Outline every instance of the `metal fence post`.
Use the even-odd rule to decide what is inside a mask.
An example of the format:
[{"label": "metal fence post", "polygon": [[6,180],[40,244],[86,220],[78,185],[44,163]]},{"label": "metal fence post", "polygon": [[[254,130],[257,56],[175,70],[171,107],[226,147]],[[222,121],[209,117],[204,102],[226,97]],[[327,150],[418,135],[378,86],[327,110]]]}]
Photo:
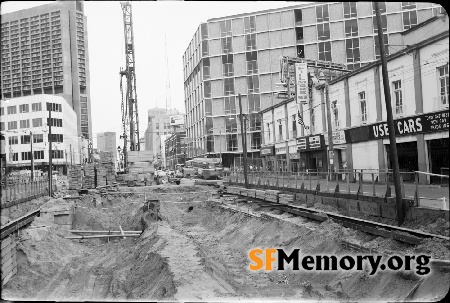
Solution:
[{"label": "metal fence post", "polygon": [[376,196],[375,181],[374,177],[374,173],[371,174],[372,180],[373,192],[373,196]]},{"label": "metal fence post", "polygon": [[419,190],[419,177],[418,172],[415,172],[415,185],[414,202],[414,206],[418,207],[420,205]]}]

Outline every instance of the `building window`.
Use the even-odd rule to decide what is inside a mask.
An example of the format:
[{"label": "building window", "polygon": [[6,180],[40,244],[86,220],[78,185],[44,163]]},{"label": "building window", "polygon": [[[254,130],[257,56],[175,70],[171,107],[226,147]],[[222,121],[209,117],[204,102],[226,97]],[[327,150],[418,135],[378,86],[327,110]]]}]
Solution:
[{"label": "building window", "polygon": [[238,147],[237,142],[237,134],[228,134],[226,135],[227,145],[227,151],[237,151]]},{"label": "building window", "polygon": [[439,91],[440,105],[447,106],[448,108],[449,104],[449,69],[448,64],[445,65],[437,68],[439,80]]},{"label": "building window", "polygon": [[233,55],[231,54],[227,54],[229,55],[222,55],[223,72],[223,76],[226,77],[228,77],[233,76],[234,72],[233,65]]},{"label": "building window", "polygon": [[331,42],[327,41],[329,42],[323,42],[318,44],[319,54],[319,60],[327,61],[331,61]]},{"label": "building window", "polygon": [[21,144],[30,144],[30,135],[22,135],[21,138]]},{"label": "building window", "polygon": [[35,118],[33,119],[32,120],[32,126],[35,127],[41,127],[42,125],[42,118]]},{"label": "building window", "polygon": [[231,97],[226,97],[224,98],[224,102],[225,114],[235,114],[236,112],[236,106],[235,97],[233,96]]},{"label": "building window", "polygon": [[344,8],[344,18],[350,18],[357,17],[356,2],[343,2]]},{"label": "building window", "polygon": [[402,10],[413,9],[417,8],[416,7],[416,3],[414,2],[402,2]]},{"label": "building window", "polygon": [[34,159],[44,159],[44,151],[34,151]]},{"label": "building window", "polygon": [[211,96],[211,85],[210,81],[205,81],[204,84],[204,97],[206,98],[210,98]]},{"label": "building window", "polygon": [[4,114],[4,107],[0,107],[0,116],[3,116]]},{"label": "building window", "polygon": [[360,61],[359,43],[359,39],[358,38],[354,38],[352,39],[347,39],[346,42],[346,49],[347,59],[347,63],[355,63]]},{"label": "building window", "polygon": [[246,53],[247,67],[247,74],[253,74],[258,73],[257,55],[257,51],[251,51],[253,52],[248,52]]},{"label": "building window", "polygon": [[[380,58],[381,54],[380,55],[379,41],[378,36],[374,36],[375,54],[375,58],[378,59]],[[385,46],[385,52],[386,56],[389,55],[389,41],[388,36],[387,34],[383,34]]]},{"label": "building window", "polygon": [[159,123],[156,123],[155,125],[155,129],[158,130],[159,130]]},{"label": "building window", "polygon": [[432,10],[432,15],[433,17],[439,15],[437,14],[442,14],[446,13],[445,9],[442,7],[433,7]]},{"label": "building window", "polygon": [[28,128],[30,127],[30,123],[28,122],[31,122],[27,119],[25,120],[20,120],[20,128]]},{"label": "building window", "polygon": [[258,94],[250,94],[248,95],[249,113],[255,113],[260,111],[260,95]]},{"label": "building window", "polygon": [[18,157],[19,159],[18,154],[19,153],[13,153],[11,159],[11,161],[18,161]]},{"label": "building window", "polygon": [[10,114],[15,114],[17,113],[17,109],[16,106],[8,106],[7,108],[7,112],[8,116]]},{"label": "building window", "polygon": [[224,53],[228,53],[232,52],[232,38],[230,37],[224,37],[226,38],[221,38],[222,48],[222,52]]},{"label": "building window", "polygon": [[29,104],[21,104],[23,105],[19,105],[19,112],[22,113],[28,113],[29,111]]},{"label": "building window", "polygon": [[205,80],[210,78],[210,59],[208,58],[204,58],[203,61],[203,79]]},{"label": "building window", "polygon": [[9,121],[8,124],[8,130],[12,130],[17,129],[17,121]]},{"label": "building window", "polygon": [[224,95],[229,95],[234,94],[234,78],[225,78],[224,81]]},{"label": "building window", "polygon": [[283,140],[283,130],[282,119],[279,119],[278,122],[278,141],[281,140]]},{"label": "building window", "polygon": [[205,99],[205,115],[212,115],[212,100],[210,99]]},{"label": "building window", "polygon": [[300,9],[295,9],[294,11],[295,21],[295,25],[297,26],[301,26],[302,24],[302,10]]},{"label": "building window", "polygon": [[357,19],[354,19],[350,20],[345,20],[345,31],[346,37],[351,37],[358,36],[358,24]]},{"label": "building window", "polygon": [[252,93],[258,93],[259,91],[259,77],[258,75],[254,75],[252,76],[247,76],[247,91],[249,94]]},{"label": "building window", "polygon": [[334,117],[334,126],[333,124],[334,129],[339,129],[340,126],[339,111],[337,104],[337,100],[334,101],[333,100],[331,106]]},{"label": "building window", "polygon": [[256,31],[255,20],[255,16],[251,16],[249,17],[245,17],[244,20],[244,33],[252,33]]},{"label": "building window", "polygon": [[406,12],[403,12],[403,20],[404,30],[405,30],[409,29],[414,26],[417,25],[417,12],[415,11],[410,11]]},{"label": "building window", "polygon": [[398,115],[402,115],[403,113],[402,91],[401,82],[400,80],[399,80],[392,82],[392,84],[394,93],[395,103],[395,114]]},{"label": "building window", "polygon": [[43,141],[43,134],[33,134],[33,143],[42,143]]},{"label": "building window", "polygon": [[[380,11],[380,14],[386,13],[386,2],[378,2],[378,6]],[[372,14],[376,14],[375,6],[375,2],[372,2]]]},{"label": "building window", "polygon": [[325,5],[317,6],[316,7],[316,20],[318,23],[321,22],[325,22],[329,21],[328,6],[326,3]]},{"label": "building window", "polygon": [[246,49],[247,51],[256,50],[256,34],[252,33],[254,34],[248,34],[244,37],[246,37]]},{"label": "building window", "polygon": [[226,124],[225,122],[226,128],[226,132],[229,133],[237,132],[237,115],[233,115],[235,116],[226,117]]},{"label": "building window", "polygon": [[9,140],[9,145],[14,145],[18,144],[18,136],[11,136],[7,139],[9,139],[8,142]]},{"label": "building window", "polygon": [[330,34],[329,23],[325,23],[321,24],[318,24],[317,26],[318,40],[329,40],[330,38]]},{"label": "building window", "polygon": [[296,116],[298,115],[294,114],[292,116],[292,138],[296,138],[297,136],[297,123]]},{"label": "building window", "polygon": [[207,41],[202,41],[202,56],[208,56],[209,52],[208,41],[206,40]]},{"label": "building window", "polygon": [[367,123],[367,110],[366,101],[365,92],[360,92],[358,94],[360,106],[360,123],[363,124]]},{"label": "building window", "polygon": [[256,132],[251,134],[251,149],[260,149],[261,145],[261,134],[260,132]]},{"label": "building window", "polygon": [[261,121],[260,114],[258,113],[251,113],[250,116],[250,131],[261,131]]},{"label": "building window", "polygon": [[208,38],[208,30],[207,25],[208,24],[204,23],[202,24],[201,25],[201,30],[202,40],[204,40]]},{"label": "building window", "polygon": [[21,159],[24,160],[31,160],[31,152],[21,152]]},{"label": "building window", "polygon": [[220,21],[220,25],[221,37],[231,36],[232,35],[231,26],[231,20],[227,20],[223,21]]},{"label": "building window", "polygon": [[[385,15],[381,15],[381,22],[383,34],[385,32],[387,32],[387,16]],[[373,19],[373,30],[376,35],[378,32],[378,28],[377,24],[376,17],[372,17]]]},{"label": "building window", "polygon": [[270,142],[271,140],[271,124],[273,123],[268,123],[266,124],[267,126],[267,142]]},{"label": "building window", "polygon": [[214,136],[207,136],[207,152],[213,153],[214,151]]},{"label": "building window", "polygon": [[4,131],[5,129],[5,122],[0,122],[0,131]]}]

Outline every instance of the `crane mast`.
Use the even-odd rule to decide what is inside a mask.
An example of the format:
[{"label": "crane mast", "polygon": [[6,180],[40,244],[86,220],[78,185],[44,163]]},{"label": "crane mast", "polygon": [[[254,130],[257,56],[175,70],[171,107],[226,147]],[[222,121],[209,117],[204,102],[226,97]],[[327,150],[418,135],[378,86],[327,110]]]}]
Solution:
[{"label": "crane mast", "polygon": [[[126,66],[124,70],[121,68],[120,72],[121,78],[121,84],[120,82],[122,97],[122,105],[121,103],[123,133],[121,137],[124,141],[123,151],[124,155],[124,164],[125,172],[127,169],[127,143],[129,140],[130,146],[130,151],[140,150],[139,139],[139,125],[138,110],[136,88],[135,60],[133,27],[131,2],[120,2],[123,13],[125,48]],[[122,80],[124,75],[126,79],[126,88],[125,103],[123,97]]]}]

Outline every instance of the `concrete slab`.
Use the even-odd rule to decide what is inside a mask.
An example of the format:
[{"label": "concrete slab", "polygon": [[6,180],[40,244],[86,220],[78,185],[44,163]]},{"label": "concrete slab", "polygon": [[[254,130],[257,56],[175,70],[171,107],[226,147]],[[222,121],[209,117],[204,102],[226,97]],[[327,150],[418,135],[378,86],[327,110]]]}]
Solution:
[{"label": "concrete slab", "polygon": [[385,204],[380,204],[381,212],[382,217],[395,220],[396,218],[396,205],[394,204],[383,203]]},{"label": "concrete slab", "polygon": [[331,197],[322,197],[322,204],[331,206],[337,209],[338,207],[338,205],[337,198]]},{"label": "concrete slab", "polygon": [[376,202],[360,201],[359,200],[360,211],[366,214],[379,217],[381,214],[380,204]]}]

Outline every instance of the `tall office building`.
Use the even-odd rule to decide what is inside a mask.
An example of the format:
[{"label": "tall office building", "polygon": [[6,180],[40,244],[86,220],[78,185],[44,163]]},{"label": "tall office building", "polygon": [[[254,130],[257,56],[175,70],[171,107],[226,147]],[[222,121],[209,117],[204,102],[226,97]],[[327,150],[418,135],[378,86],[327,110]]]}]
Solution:
[{"label": "tall office building", "polygon": [[85,139],[92,139],[92,128],[90,104],[89,65],[87,30],[87,20],[83,13],[83,3],[79,1],[57,1],[53,3],[1,15],[1,98],[6,99],[24,96],[43,94],[59,95],[63,97],[76,113],[77,119],[77,133]]},{"label": "tall office building", "polygon": [[116,133],[114,132],[105,132],[101,133],[97,133],[97,151],[103,151],[112,152],[112,153],[114,157],[114,163],[116,163],[117,157]]},{"label": "tall office building", "polygon": [[[161,136],[166,135],[173,133],[173,131],[170,125],[170,117],[175,115],[179,115],[180,113],[178,110],[174,109],[167,110],[167,109],[156,107],[148,110],[148,126],[145,132],[145,150],[152,150],[155,157],[161,156]],[[164,140],[162,144],[164,145]]]},{"label": "tall office building", "polygon": [[[286,97],[279,98],[280,87],[275,84],[280,83],[280,56],[286,56],[328,61],[345,64],[349,70],[354,70],[379,58],[374,6],[372,2],[323,2],[321,3],[310,3],[282,8],[211,19],[199,26],[185,52],[183,58],[185,89],[186,129],[190,144],[187,150],[188,158],[199,156],[218,156],[221,152],[224,166],[240,165],[242,153],[238,95],[242,95],[243,113],[247,113],[247,145],[249,158],[256,160],[260,159],[261,132],[261,119],[258,112],[284,101]],[[394,53],[402,48],[402,32],[430,18],[443,10],[441,6],[431,3],[401,2],[379,2],[385,39],[388,44],[386,48],[387,53]]]}]

